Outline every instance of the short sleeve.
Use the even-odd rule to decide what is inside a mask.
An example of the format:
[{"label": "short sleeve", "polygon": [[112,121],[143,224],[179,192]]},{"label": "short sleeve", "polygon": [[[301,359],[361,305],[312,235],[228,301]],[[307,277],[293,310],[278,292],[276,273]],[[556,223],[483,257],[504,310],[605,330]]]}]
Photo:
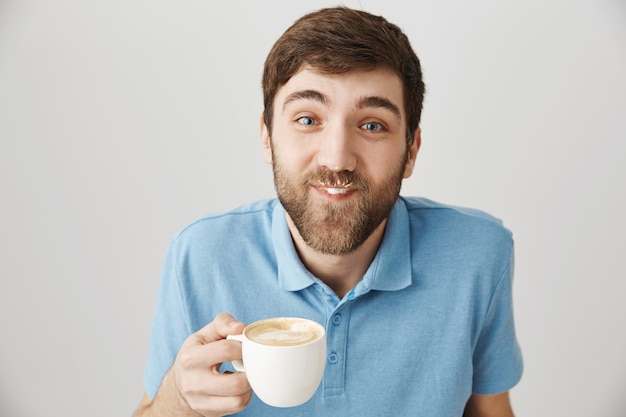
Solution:
[{"label": "short sleeve", "polygon": [[144,373],[144,387],[148,395],[153,399],[156,394],[164,376],[172,365],[181,346],[190,333],[188,323],[188,319],[178,277],[176,263],[176,250],[175,241],[172,241],[167,251],[164,263],[151,330],[150,343],[147,362]]},{"label": "short sleeve", "polygon": [[514,267],[513,254],[511,259],[496,285],[492,296],[474,352],[473,361],[474,370],[472,391],[477,394],[495,394],[507,391],[517,384],[521,378],[523,370],[523,361],[520,347],[516,337],[512,296],[513,271]]}]

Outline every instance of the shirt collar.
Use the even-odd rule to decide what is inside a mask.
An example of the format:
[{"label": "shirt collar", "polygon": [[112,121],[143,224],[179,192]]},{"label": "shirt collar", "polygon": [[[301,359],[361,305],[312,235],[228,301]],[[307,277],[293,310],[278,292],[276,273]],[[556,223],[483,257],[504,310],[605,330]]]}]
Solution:
[{"label": "shirt collar", "polygon": [[[402,199],[398,199],[395,204],[388,218],[385,233],[379,249],[374,259],[363,277],[351,293],[354,298],[372,290],[387,291],[394,291],[408,287],[412,281],[411,274],[410,231],[408,212]],[[272,238],[277,259],[278,279],[280,288],[289,291],[298,291],[312,285],[318,281],[303,265],[295,249],[286,219],[286,214],[281,204],[277,203],[274,208],[272,220]]]}]

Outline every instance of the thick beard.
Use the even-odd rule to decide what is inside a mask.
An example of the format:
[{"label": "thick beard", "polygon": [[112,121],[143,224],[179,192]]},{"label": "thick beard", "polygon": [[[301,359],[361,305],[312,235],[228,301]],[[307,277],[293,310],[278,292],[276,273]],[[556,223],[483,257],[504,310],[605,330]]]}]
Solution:
[{"label": "thick beard", "polygon": [[[407,155],[398,165],[390,178],[378,185],[371,185],[367,179],[351,171],[334,172],[321,167],[317,171],[306,173],[300,181],[285,171],[274,153],[274,162],[273,167],[275,188],[279,199],[306,244],[320,253],[332,255],[344,255],[353,252],[365,242],[391,211],[399,195]],[[357,195],[344,202],[312,202],[310,196],[311,184],[320,184],[343,184],[352,183],[351,188],[356,189]]]}]

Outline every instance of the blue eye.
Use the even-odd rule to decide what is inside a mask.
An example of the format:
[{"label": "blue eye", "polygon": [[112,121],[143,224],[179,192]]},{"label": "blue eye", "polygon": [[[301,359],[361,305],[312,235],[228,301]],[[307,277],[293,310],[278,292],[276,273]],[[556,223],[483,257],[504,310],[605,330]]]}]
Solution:
[{"label": "blue eye", "polygon": [[368,122],[361,126],[366,130],[375,132],[383,129],[383,127],[380,123],[372,122]]},{"label": "blue eye", "polygon": [[306,126],[310,126],[315,124],[315,120],[313,118],[304,116],[306,117],[301,117],[298,119],[297,119],[299,123]]}]

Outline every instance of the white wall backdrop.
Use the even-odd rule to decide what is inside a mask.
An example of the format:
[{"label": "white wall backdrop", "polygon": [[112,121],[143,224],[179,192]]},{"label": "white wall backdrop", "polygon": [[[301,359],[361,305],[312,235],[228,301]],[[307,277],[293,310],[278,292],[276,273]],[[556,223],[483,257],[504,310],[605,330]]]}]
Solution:
[{"label": "white wall backdrop", "polygon": [[[141,397],[143,368],[161,264],[169,237],[185,224],[204,213],[228,209],[245,202],[274,195],[270,168],[262,162],[257,128],[261,107],[260,80],[263,59],[276,38],[302,13],[338,2],[317,1],[99,0],[0,0],[0,415],[10,417],[53,416],[130,416]],[[517,247],[515,298],[518,330],[526,361],[525,377],[512,393],[517,416],[622,417],[626,414],[626,257],[624,253],[626,186],[626,4],[623,0],[421,1],[360,0],[343,3],[384,15],[405,29],[422,61],[428,90],[423,120],[423,145],[415,175],[405,183],[404,194],[421,195],[446,202],[485,209],[504,220],[514,233]]]}]

